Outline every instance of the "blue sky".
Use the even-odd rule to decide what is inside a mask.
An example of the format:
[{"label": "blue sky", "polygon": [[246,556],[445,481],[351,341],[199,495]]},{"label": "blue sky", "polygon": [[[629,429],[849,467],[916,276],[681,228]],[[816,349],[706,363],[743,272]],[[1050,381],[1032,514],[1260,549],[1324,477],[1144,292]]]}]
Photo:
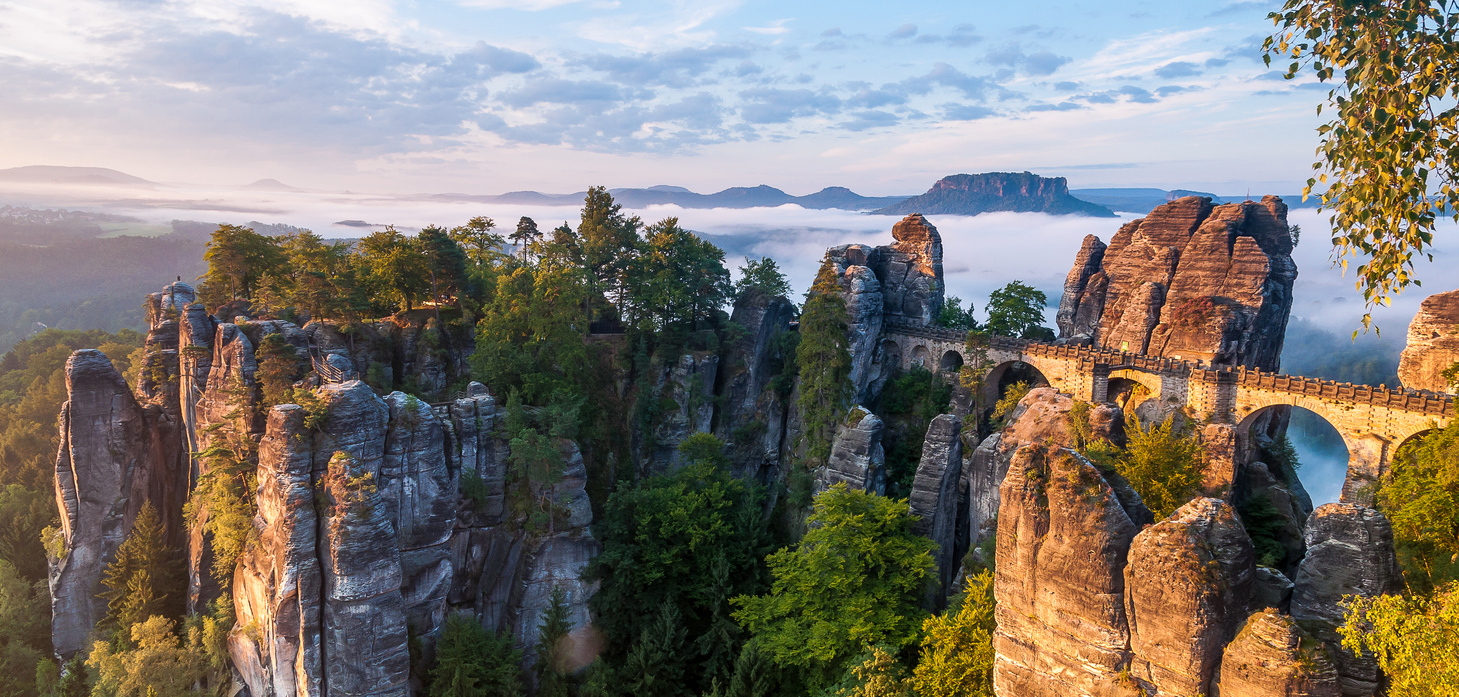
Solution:
[{"label": "blue sky", "polygon": [[571,191],[599,183],[611,186],[682,185],[702,191],[765,183],[801,194],[836,184],[879,195],[921,192],[940,175],[1019,169],[1069,177],[1073,186],[1146,186],[1198,188],[1224,194],[1297,191],[1311,169],[1320,86],[1285,82],[1258,60],[1273,3],[1111,2],[687,2],[459,0],[455,2],[175,0],[0,1],[0,166],[47,164],[106,166],[165,182],[229,184],[270,177],[298,186],[381,191]]}]

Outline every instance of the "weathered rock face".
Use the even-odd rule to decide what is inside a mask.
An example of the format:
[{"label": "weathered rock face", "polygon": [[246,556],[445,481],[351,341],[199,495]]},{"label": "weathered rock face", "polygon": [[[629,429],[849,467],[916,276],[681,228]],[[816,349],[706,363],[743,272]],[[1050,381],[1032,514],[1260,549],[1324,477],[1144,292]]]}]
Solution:
[{"label": "weathered rock face", "polygon": [[396,391],[385,398],[390,413],[385,436],[385,458],[380,471],[378,489],[395,532],[400,559],[407,619],[418,635],[432,637],[445,620],[447,596],[452,576],[449,542],[454,529],[457,503],[456,483],[447,465],[444,429],[428,405]]},{"label": "weathered rock face", "polygon": [[[1044,444],[1054,447],[1073,447],[1077,445],[1071,417],[1075,402],[1070,396],[1062,394],[1051,388],[1036,388],[1029,391],[1010,415],[1008,424],[1001,432],[988,436],[973,452],[965,465],[968,469],[969,535],[974,546],[993,531],[985,528],[998,516],[1001,485],[1014,453],[1025,445]],[[1092,436],[1120,444],[1124,443],[1123,418],[1118,408],[1104,404],[1090,405],[1087,417]],[[1135,522],[1141,524],[1151,521],[1142,519]]]},{"label": "weathered rock face", "polygon": [[1221,662],[1223,649],[1246,616],[1253,589],[1255,569],[1251,542],[1230,504],[1217,499],[1199,497],[1180,508],[1174,514],[1137,534],[1130,548],[1125,574],[1125,605],[1134,657],[1129,672],[1141,686],[1158,694],[1187,695],[1206,693]]},{"label": "weathered rock face", "polygon": [[998,696],[1039,697],[1130,694],[1131,690],[1120,682],[1120,673],[1128,663],[1130,638],[1124,602],[1126,556],[1138,529],[1130,510],[1092,464],[1071,450],[1028,444],[1015,452],[1002,485],[1002,504],[997,526],[996,617],[994,687]]},{"label": "weathered rock face", "polygon": [[1305,531],[1307,552],[1297,571],[1291,605],[1291,615],[1332,651],[1345,697],[1374,695],[1379,683],[1376,662],[1371,656],[1354,654],[1342,648],[1337,628],[1343,624],[1342,598],[1351,595],[1368,597],[1401,592],[1402,578],[1394,550],[1391,526],[1384,516],[1376,510],[1351,503],[1331,503],[1318,507],[1308,519]]},{"label": "weathered rock face", "polygon": [[68,401],[63,405],[59,420],[61,441],[56,464],[56,492],[65,552],[59,559],[50,559],[49,584],[52,600],[52,640],[57,654],[67,658],[86,647],[89,632],[106,613],[105,601],[95,597],[103,572],[132,528],[133,522],[147,500],[153,464],[152,435],[142,410],[120,374],[102,352],[88,349],[74,352],[65,365]]},{"label": "weathered rock face", "polygon": [[1058,316],[1061,339],[1118,349],[1274,370],[1278,367],[1296,273],[1286,219],[1286,206],[1279,197],[1267,196],[1260,201],[1212,206],[1209,198],[1187,197],[1156,208],[1147,217],[1124,225],[1104,249],[1097,239],[1087,239],[1068,277]]},{"label": "weathered rock face", "polygon": [[943,251],[941,238],[936,228],[919,213],[913,213],[894,224],[892,232],[895,244],[878,248],[880,252],[872,262],[872,267],[883,288],[884,319],[911,323],[923,326],[931,324],[942,308],[945,286],[943,275]]},{"label": "weathered rock face", "polygon": [[1310,512],[1303,504],[1306,499],[1294,496],[1287,483],[1275,476],[1265,463],[1255,461],[1243,467],[1236,491],[1237,505],[1256,506],[1264,499],[1275,513],[1281,526],[1279,538],[1284,548],[1284,553],[1265,559],[1258,559],[1259,563],[1279,569],[1284,573],[1295,573],[1297,565],[1304,553],[1303,528]]},{"label": "weathered rock face", "polygon": [[818,469],[816,479],[816,493],[824,491],[839,483],[844,483],[852,490],[882,493],[885,488],[885,455],[882,438],[885,427],[884,422],[868,409],[859,405],[851,409],[851,417],[856,421],[838,424],[830,455],[827,460],[827,465]]},{"label": "weathered rock face", "polygon": [[1325,646],[1301,629],[1291,617],[1271,610],[1264,610],[1251,615],[1235,639],[1226,647],[1219,673],[1219,693],[1221,697],[1340,697],[1338,677]]},{"label": "weathered rock face", "polygon": [[146,413],[152,452],[149,499],[156,505],[166,531],[165,540],[169,546],[180,549],[186,540],[183,511],[190,490],[191,444],[187,434],[181,396],[182,372],[179,329],[184,306],[194,300],[195,294],[190,286],[179,282],[167,285],[162,292],[150,294],[147,302],[149,329],[144,346],[144,354],[134,394]]},{"label": "weathered rock face", "polygon": [[751,290],[736,302],[731,321],[747,331],[728,347],[720,373],[720,393],[722,400],[714,432],[726,444],[733,471],[737,476],[755,478],[763,482],[778,464],[787,415],[784,400],[773,384],[788,358],[782,338],[788,333],[794,316],[794,307],[786,298],[769,296],[757,290]]},{"label": "weathered rock face", "polygon": [[867,385],[871,377],[870,370],[884,321],[885,303],[882,285],[872,267],[881,263],[882,249],[854,244],[831,248],[826,254],[826,263],[831,264],[836,274],[846,306],[849,320],[848,337],[848,351],[851,357],[850,381],[856,388],[858,401],[865,398]]},{"label": "weathered rock face", "polygon": [[958,488],[962,467],[961,418],[954,414],[941,414],[931,421],[924,441],[921,459],[915,475],[909,501],[912,514],[918,517],[913,526],[915,531],[933,540],[939,546],[936,555],[942,589],[950,587],[957,569],[956,540],[957,507],[960,498]]},{"label": "weathered rock face", "polygon": [[1434,294],[1424,300],[1409,326],[1407,343],[1401,355],[1398,371],[1399,380],[1406,388],[1454,394],[1455,389],[1441,373],[1459,360],[1459,290]]},{"label": "weathered rock face", "polygon": [[672,402],[673,407],[661,414],[654,431],[654,447],[651,453],[643,453],[648,469],[654,473],[661,473],[675,469],[682,464],[682,457],[677,448],[690,434],[710,431],[713,418],[715,401],[714,391],[720,357],[712,353],[692,352],[680,355],[672,364],[661,366],[655,386],[661,404]]}]

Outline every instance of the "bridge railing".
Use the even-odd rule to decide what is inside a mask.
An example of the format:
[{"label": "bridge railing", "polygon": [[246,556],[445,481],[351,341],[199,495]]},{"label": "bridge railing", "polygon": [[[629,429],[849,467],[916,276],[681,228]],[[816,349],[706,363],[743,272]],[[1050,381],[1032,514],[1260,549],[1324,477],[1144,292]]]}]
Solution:
[{"label": "bridge railing", "polygon": [[[1155,356],[1086,345],[1061,345],[994,335],[987,340],[990,349],[1068,360],[1088,361],[1107,365],[1114,369],[1129,368],[1155,373],[1184,374],[1204,382],[1217,382],[1224,375],[1245,387],[1327,399],[1339,400],[1451,418],[1455,413],[1455,396],[1404,388],[1376,387],[1266,371],[1239,366],[1212,366],[1201,361]],[[900,322],[887,322],[883,329],[888,332],[943,341],[965,342],[966,333],[955,330],[921,326]]]}]

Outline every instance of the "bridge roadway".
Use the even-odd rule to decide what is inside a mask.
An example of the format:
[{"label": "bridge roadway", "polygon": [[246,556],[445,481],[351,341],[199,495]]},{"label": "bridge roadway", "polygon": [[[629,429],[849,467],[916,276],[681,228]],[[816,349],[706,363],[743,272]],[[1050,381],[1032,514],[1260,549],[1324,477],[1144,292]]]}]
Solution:
[{"label": "bridge roadway", "polygon": [[[983,365],[984,405],[996,400],[999,380],[1005,371],[1021,363],[1034,368],[1056,389],[1083,401],[1108,401],[1112,381],[1127,381],[1144,386],[1151,398],[1160,400],[1163,413],[1182,408],[1200,424],[1208,455],[1206,485],[1208,491],[1227,489],[1235,475],[1235,464],[1251,455],[1255,446],[1250,436],[1251,426],[1273,407],[1286,405],[1308,409],[1326,419],[1340,434],[1350,454],[1342,501],[1367,499],[1365,486],[1385,474],[1399,445],[1428,430],[1447,426],[1455,413],[1454,395],[1351,384],[1230,366],[1216,366],[1177,357],[1159,357],[1095,347],[1059,345],[992,336]],[[968,361],[964,332],[898,323],[886,323],[872,365],[896,365],[903,369],[918,365],[943,373],[954,373]]]}]

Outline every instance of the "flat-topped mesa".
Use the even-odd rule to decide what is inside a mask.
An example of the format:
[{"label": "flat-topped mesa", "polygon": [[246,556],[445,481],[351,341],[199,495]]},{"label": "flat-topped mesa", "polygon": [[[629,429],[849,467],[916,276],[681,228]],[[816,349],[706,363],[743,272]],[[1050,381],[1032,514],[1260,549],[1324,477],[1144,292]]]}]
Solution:
[{"label": "flat-topped mesa", "polygon": [[1093,236],[1087,237],[1068,276],[1057,318],[1060,340],[1120,350],[1273,370],[1278,368],[1297,270],[1291,258],[1293,243],[1286,217],[1287,207],[1277,196],[1264,196],[1261,201],[1213,205],[1209,198],[1192,196],[1172,201],[1121,227],[1107,246]]}]

